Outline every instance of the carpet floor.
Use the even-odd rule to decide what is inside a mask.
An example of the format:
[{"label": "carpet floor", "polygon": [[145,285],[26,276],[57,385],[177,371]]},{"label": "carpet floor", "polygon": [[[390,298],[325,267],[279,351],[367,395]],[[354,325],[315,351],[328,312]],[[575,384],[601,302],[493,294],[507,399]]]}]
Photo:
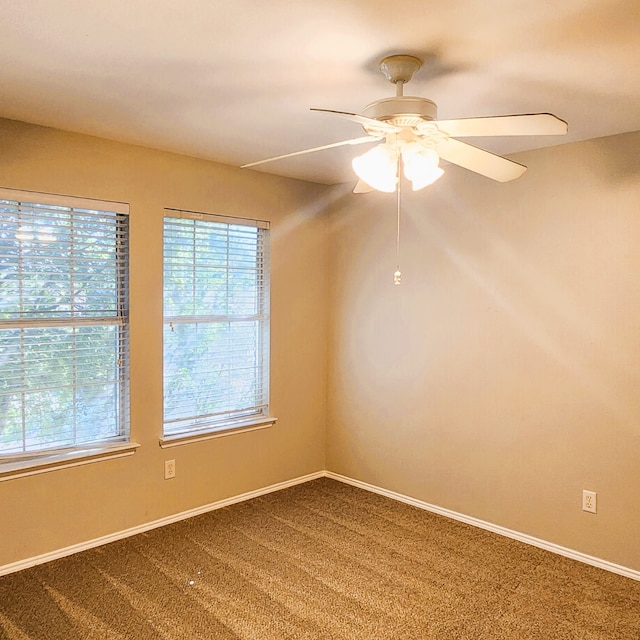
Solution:
[{"label": "carpet floor", "polygon": [[125,640],[186,639],[247,640],[487,640],[640,639],[640,583],[329,479],[324,478],[303,484],[0,578],[0,638],[11,640],[39,639],[68,640],[77,638]]}]

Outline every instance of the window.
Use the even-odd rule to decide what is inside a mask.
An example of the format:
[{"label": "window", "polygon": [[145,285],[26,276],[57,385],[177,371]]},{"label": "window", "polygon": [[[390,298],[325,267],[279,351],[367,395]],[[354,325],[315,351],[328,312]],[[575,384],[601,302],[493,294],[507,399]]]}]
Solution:
[{"label": "window", "polygon": [[167,210],[164,224],[164,438],[189,436],[260,424],[274,423],[268,417],[269,379],[269,294],[268,223],[178,211]]},{"label": "window", "polygon": [[82,451],[86,453],[128,442],[128,311],[127,307],[128,207],[122,204],[91,201],[32,193],[0,190],[0,463],[9,464],[42,456]]}]

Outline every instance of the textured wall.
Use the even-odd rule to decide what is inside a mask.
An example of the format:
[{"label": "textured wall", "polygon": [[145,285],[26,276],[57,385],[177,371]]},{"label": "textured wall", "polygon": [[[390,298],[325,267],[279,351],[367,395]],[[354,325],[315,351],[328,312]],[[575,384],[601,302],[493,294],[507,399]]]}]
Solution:
[{"label": "textured wall", "polygon": [[[395,288],[395,197],[381,194],[352,195],[336,192],[333,215],[327,466],[330,470],[639,570],[640,558],[640,359],[640,133],[634,133],[518,154],[530,170],[517,182],[498,184],[452,166],[434,187],[406,196],[402,223],[401,262],[404,284]],[[598,491],[598,515],[581,511],[581,489]]]},{"label": "textured wall", "polygon": [[[4,120],[0,122],[0,186],[120,201],[130,203],[131,414],[133,439],[143,445],[130,457],[0,482],[0,566],[99,537],[229,497],[324,469],[327,288],[326,188],[161,152]],[[162,208],[170,207],[272,220],[272,369],[271,390],[272,412],[279,420],[273,428],[162,450],[157,443],[162,427]],[[176,459],[177,478],[168,481],[163,480],[163,460]]]}]

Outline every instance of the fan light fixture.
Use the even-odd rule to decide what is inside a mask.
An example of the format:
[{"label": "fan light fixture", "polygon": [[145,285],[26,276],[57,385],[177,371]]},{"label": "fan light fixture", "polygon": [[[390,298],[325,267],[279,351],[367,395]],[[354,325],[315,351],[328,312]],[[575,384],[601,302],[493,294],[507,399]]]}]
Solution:
[{"label": "fan light fixture", "polygon": [[399,159],[401,155],[404,175],[412,184],[413,191],[418,191],[433,183],[445,173],[439,166],[439,156],[435,150],[415,141],[407,143],[403,143],[399,154],[397,144],[386,142],[378,145],[360,156],[355,157],[352,161],[352,167],[359,178],[375,190],[390,193],[395,191],[399,182]]},{"label": "fan light fixture", "polygon": [[439,157],[436,151],[417,142],[405,144],[402,154],[404,169],[404,173],[407,179],[412,182],[413,191],[417,191],[433,183],[443,175],[444,171],[439,166]]},{"label": "fan light fixture", "polygon": [[361,180],[376,190],[389,193],[395,192],[398,181],[397,168],[398,170],[398,153],[395,145],[388,143],[382,143],[369,150],[365,153],[359,156],[354,157],[352,161],[352,166],[355,172]]}]

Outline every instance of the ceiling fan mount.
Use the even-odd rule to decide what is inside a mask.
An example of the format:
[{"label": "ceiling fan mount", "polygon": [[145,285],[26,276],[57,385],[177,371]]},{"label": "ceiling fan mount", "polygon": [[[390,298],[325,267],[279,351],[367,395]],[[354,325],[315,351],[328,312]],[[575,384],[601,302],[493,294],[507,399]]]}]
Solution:
[{"label": "ceiling fan mount", "polygon": [[443,173],[438,164],[440,159],[447,161],[500,182],[505,182],[519,177],[527,170],[524,165],[461,141],[456,138],[506,136],[561,135],[567,134],[567,122],[549,113],[523,114],[442,120],[437,120],[437,106],[431,99],[403,95],[404,86],[422,66],[422,61],[413,55],[388,55],[379,64],[379,68],[390,83],[396,85],[396,96],[375,101],[364,108],[362,114],[333,110],[312,108],[312,110],[347,119],[361,125],[367,135],[250,163],[242,167],[250,167],[273,161],[341,146],[384,141],[361,156],[354,158],[352,164],[360,179],[355,191],[362,192],[369,190],[395,191],[400,178],[399,174],[401,164],[407,178],[412,182],[414,191],[430,184]]},{"label": "ceiling fan mount", "polygon": [[379,64],[379,69],[392,84],[404,84],[409,82],[413,76],[422,66],[423,62],[419,58],[409,55],[392,55],[384,58]]}]

